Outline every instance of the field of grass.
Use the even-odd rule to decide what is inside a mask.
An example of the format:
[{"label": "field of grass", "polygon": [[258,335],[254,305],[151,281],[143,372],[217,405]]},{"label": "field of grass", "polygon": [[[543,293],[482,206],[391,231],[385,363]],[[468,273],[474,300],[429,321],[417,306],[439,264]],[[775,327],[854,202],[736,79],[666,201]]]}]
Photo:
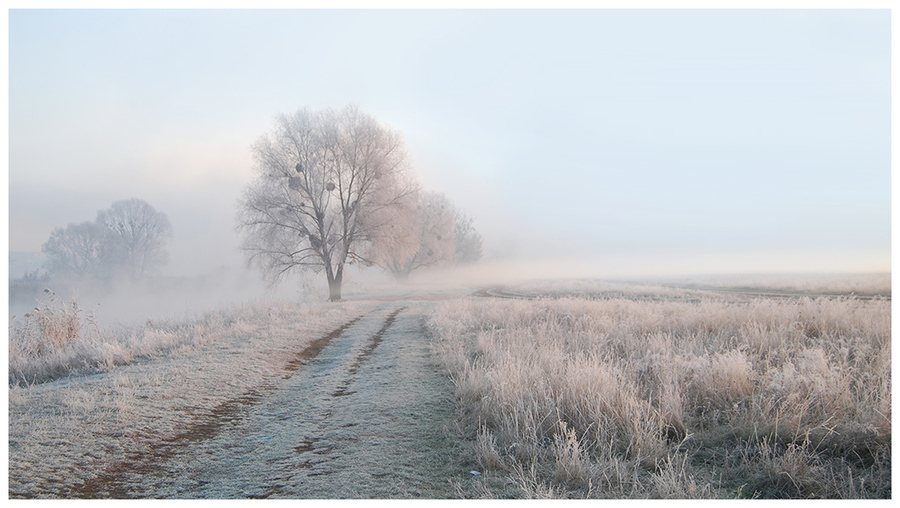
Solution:
[{"label": "field of grass", "polygon": [[741,282],[740,287],[762,289],[773,294],[762,295],[713,280],[682,287],[582,280],[535,282],[461,296],[465,291],[402,288],[370,291],[356,301],[334,303],[259,301],[171,319],[149,319],[136,325],[106,327],[72,300],[47,292],[34,311],[11,320],[9,330],[9,496],[19,498],[80,497],[71,487],[95,478],[99,468],[126,462],[184,432],[186,422],[197,424],[281,379],[299,349],[383,302],[411,295],[433,301],[427,325],[434,356],[455,385],[455,427],[447,431],[468,450],[459,462],[477,467],[479,473],[454,484],[461,497],[506,498],[891,498],[891,321],[890,276],[880,278],[852,279]]},{"label": "field of grass", "polygon": [[[456,386],[457,424],[483,471],[478,488],[465,494],[478,497],[595,498],[891,498],[891,301],[884,298],[769,298],[663,288],[632,288],[580,282],[545,286],[546,293],[556,295],[587,294],[590,298],[559,296],[531,299],[468,298],[444,303],[434,313],[429,324],[437,354]],[[511,288],[509,294],[541,294],[540,283]]]}]

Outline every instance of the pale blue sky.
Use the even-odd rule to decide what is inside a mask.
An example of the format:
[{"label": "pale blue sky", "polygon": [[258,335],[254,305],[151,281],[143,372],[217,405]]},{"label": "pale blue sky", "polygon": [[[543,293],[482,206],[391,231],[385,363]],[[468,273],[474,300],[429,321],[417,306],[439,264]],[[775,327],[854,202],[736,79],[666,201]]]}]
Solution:
[{"label": "pale blue sky", "polygon": [[240,190],[251,179],[249,145],[270,127],[276,114],[302,108],[340,107],[352,102],[403,133],[421,181],[429,188],[443,192],[476,219],[489,254],[494,258],[565,259],[602,266],[601,273],[647,272],[864,271],[890,270],[891,169],[890,164],[890,11],[774,11],[768,10],[490,11],[13,11],[9,14],[10,251],[37,251],[54,227],[91,219],[115,200],[139,196],[169,215],[175,230],[172,270],[186,272],[217,264],[238,264],[233,219]]}]

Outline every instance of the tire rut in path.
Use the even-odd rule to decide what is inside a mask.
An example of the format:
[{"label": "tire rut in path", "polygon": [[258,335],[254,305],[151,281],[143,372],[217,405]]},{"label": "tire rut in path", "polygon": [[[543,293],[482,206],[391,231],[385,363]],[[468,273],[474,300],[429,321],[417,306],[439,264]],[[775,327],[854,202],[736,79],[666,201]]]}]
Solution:
[{"label": "tire rut in path", "polygon": [[371,356],[377,346],[382,342],[385,331],[393,324],[398,314],[407,308],[402,307],[389,314],[383,326],[371,338],[369,343],[358,355],[355,361],[348,370],[348,377],[331,395],[336,397],[350,395],[356,392],[348,391],[350,385],[354,380],[353,376],[357,371],[363,362]]}]

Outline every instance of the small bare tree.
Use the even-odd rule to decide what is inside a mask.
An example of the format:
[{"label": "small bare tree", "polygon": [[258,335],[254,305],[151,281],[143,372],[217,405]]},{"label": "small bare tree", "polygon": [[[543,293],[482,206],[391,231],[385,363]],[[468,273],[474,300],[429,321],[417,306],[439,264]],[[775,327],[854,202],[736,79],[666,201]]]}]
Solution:
[{"label": "small bare tree", "polygon": [[405,283],[412,271],[420,268],[448,263],[454,260],[454,221],[457,213],[450,201],[442,194],[434,192],[427,192],[418,194],[416,207],[410,211],[411,215],[405,230],[412,235],[413,249],[397,249],[386,252],[379,264],[392,273],[397,280]]},{"label": "small bare tree", "polygon": [[58,276],[67,276],[82,277],[95,276],[99,274],[101,265],[101,257],[105,243],[106,233],[103,227],[95,222],[86,221],[79,224],[70,224],[65,228],[56,228],[51,234],[47,242],[42,245],[42,252],[47,255],[49,273]]},{"label": "small bare tree", "polygon": [[468,217],[460,211],[442,194],[434,192],[418,193],[417,203],[404,224],[405,240],[412,248],[385,251],[378,262],[381,266],[392,273],[398,281],[405,282],[413,271],[421,268],[452,264],[461,265],[477,262],[482,256],[482,238],[473,225],[474,219]]},{"label": "small bare tree", "polygon": [[279,115],[273,130],[259,139],[252,148],[257,176],[244,192],[238,215],[238,227],[243,233],[243,246],[249,263],[258,265],[273,283],[294,270],[325,271],[331,300],[340,300],[345,263],[371,265],[384,250],[410,250],[409,235],[403,230],[402,222],[412,204],[415,186],[407,175],[407,159],[401,136],[354,107],[348,107],[340,111],[328,110],[318,112],[302,109],[290,115]]},{"label": "small bare tree", "polygon": [[483,253],[483,238],[473,226],[474,218],[469,218],[463,212],[457,211],[453,230],[455,246],[454,263],[458,265],[471,264],[481,260]]},{"label": "small bare tree", "polygon": [[133,198],[113,203],[108,210],[99,211],[96,222],[106,229],[108,236],[107,244],[103,253],[105,265],[126,271],[132,279],[138,279],[164,265],[168,260],[167,245],[173,235],[171,225],[165,213],[156,211],[153,207],[143,200]]}]

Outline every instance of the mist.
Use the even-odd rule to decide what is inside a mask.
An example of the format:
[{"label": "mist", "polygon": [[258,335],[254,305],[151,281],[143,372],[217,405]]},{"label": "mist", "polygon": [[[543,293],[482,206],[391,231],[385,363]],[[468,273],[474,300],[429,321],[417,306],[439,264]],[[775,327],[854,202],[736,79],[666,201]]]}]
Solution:
[{"label": "mist", "polygon": [[[52,289],[67,299],[73,291],[109,320],[131,321],[261,298],[327,298],[327,286],[321,273],[295,274],[274,288],[246,264],[235,222],[243,192],[253,180],[251,148],[277,115],[305,107],[320,109],[354,104],[403,136],[413,172],[423,189],[442,193],[469,217],[484,240],[482,262],[466,268],[414,272],[408,283],[469,287],[543,278],[657,278],[698,275],[806,273],[825,274],[890,272],[890,13],[886,11],[222,11],[95,11],[15,10],[10,12],[9,249],[19,260],[35,256],[54,229],[89,220],[115,200],[141,198],[169,217],[173,231],[168,263],[152,278],[138,284],[118,283],[104,290],[63,284]],[[346,294],[396,284],[382,269],[355,267]],[[24,312],[32,302],[10,296],[10,315]],[[41,267],[10,267],[10,279]]]},{"label": "mist", "polygon": [[868,499],[891,498],[892,12],[888,9],[784,9],[392,10],[11,9],[8,13],[8,231],[8,497],[20,499],[364,499],[382,498],[549,499]]}]

